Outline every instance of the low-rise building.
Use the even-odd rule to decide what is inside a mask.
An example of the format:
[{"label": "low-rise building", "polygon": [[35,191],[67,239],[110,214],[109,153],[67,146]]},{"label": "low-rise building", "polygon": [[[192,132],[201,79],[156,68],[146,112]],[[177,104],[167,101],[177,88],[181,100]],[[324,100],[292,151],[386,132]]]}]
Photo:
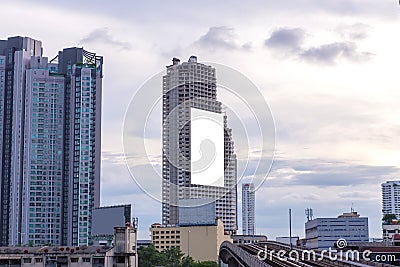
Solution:
[{"label": "low-rise building", "polygon": [[231,237],[233,241],[234,244],[251,244],[261,242],[266,242],[267,240],[267,236],[263,235],[232,235]]},{"label": "low-rise building", "polygon": [[92,216],[93,220],[92,223],[91,240],[93,241],[93,245],[110,246],[114,236],[114,227],[119,226],[124,226],[131,223],[136,224],[136,221],[132,217],[131,208],[131,204],[123,204],[125,205],[105,206],[92,209]]},{"label": "low-rise building", "polygon": [[136,236],[136,228],[129,226],[124,227],[115,227],[114,240],[114,247],[102,246],[79,246],[75,247],[67,246],[14,247],[0,247],[0,266],[23,267],[50,267],[50,266],[65,267],[137,267]]},{"label": "low-rise building", "polygon": [[388,224],[384,224],[382,225],[383,237],[383,241],[392,241],[395,239],[399,239],[400,237],[400,225],[396,220],[396,223]]},{"label": "low-rise building", "polygon": [[144,247],[148,247],[152,245],[152,241],[150,240],[138,239],[137,242],[137,248]]},{"label": "low-rise building", "polygon": [[309,249],[328,250],[330,248],[334,248],[335,244],[339,239],[343,239],[349,242],[369,242],[368,217],[362,217],[356,212],[352,212],[348,213],[344,213],[336,218],[318,218],[305,222],[306,247]]},{"label": "low-rise building", "polygon": [[150,230],[152,243],[159,252],[173,247],[178,247],[184,254],[189,256],[196,261],[218,261],[218,257],[220,245],[225,241],[233,242],[229,235],[225,235],[222,221],[218,219],[213,224],[201,225],[168,226],[163,226],[158,223],[152,224]]},{"label": "low-rise building", "polygon": [[290,245],[291,244],[296,247],[299,242],[300,238],[297,236],[293,236],[291,237],[276,237],[276,242],[278,242]]}]

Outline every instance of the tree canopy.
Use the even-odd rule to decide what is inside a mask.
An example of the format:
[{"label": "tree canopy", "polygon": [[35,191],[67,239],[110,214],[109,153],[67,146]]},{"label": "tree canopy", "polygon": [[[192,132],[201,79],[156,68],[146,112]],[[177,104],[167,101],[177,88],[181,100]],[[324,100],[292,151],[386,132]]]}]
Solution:
[{"label": "tree canopy", "polygon": [[196,262],[190,257],[185,256],[183,252],[177,247],[173,247],[160,252],[155,249],[153,245],[148,247],[142,247],[138,248],[138,263],[139,267],[153,267],[157,266],[172,267],[218,267],[217,263],[213,261]]},{"label": "tree canopy", "polygon": [[382,219],[383,223],[387,224],[391,224],[393,220],[397,220],[397,218],[395,214],[385,214]]}]

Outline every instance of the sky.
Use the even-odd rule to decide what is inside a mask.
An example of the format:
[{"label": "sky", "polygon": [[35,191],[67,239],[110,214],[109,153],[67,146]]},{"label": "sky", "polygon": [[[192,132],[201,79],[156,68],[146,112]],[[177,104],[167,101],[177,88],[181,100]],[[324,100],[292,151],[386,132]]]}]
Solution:
[{"label": "sky", "polygon": [[[149,239],[149,224],[161,221],[161,204],[141,191],[130,175],[124,159],[123,128],[125,113],[135,92],[152,76],[164,70],[174,56],[186,61],[192,55],[197,55],[200,62],[214,62],[228,66],[247,76],[259,89],[268,103],[275,121],[275,159],[267,179],[256,193],[256,232],[272,238],[288,235],[288,208],[292,209],[294,234],[304,238],[305,208],[313,208],[315,217],[334,217],[353,208],[363,216],[369,216],[370,237],[381,237],[381,183],[387,180],[400,180],[400,95],[398,74],[400,10],[398,0],[301,0],[279,1],[272,0],[248,1],[103,1],[2,1],[1,40],[14,35],[27,36],[43,41],[44,55],[53,58],[61,48],[79,46],[104,56],[101,197],[102,206],[132,202],[134,215],[139,218],[139,239]],[[154,164],[159,166],[161,124],[150,124],[155,135],[147,138]],[[241,139],[232,129],[235,142]]]}]

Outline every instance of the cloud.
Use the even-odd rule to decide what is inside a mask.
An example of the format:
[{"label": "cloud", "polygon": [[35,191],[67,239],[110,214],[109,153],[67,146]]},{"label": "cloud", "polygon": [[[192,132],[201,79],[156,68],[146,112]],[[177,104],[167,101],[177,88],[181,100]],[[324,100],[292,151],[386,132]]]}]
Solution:
[{"label": "cloud", "polygon": [[302,51],[298,56],[299,58],[311,63],[319,63],[329,65],[335,64],[338,60],[342,59],[346,59],[355,62],[360,62],[370,60],[373,56],[373,54],[369,52],[358,51],[357,45],[353,42],[336,42],[315,47],[311,47]]},{"label": "cloud", "polygon": [[285,160],[279,159],[274,162],[270,175],[267,179],[268,186],[294,186],[298,185],[319,187],[319,188],[343,186],[357,186],[367,184],[379,184],[382,179],[390,179],[390,177],[394,177],[400,173],[400,169],[393,166],[383,166],[363,165],[337,161],[330,161],[321,159],[291,160]]},{"label": "cloud", "polygon": [[214,26],[209,28],[208,32],[200,37],[197,41],[194,42],[195,45],[206,48],[211,50],[220,49],[218,48],[225,49],[251,49],[251,43],[239,44],[235,33],[233,28],[228,27],[224,26]]},{"label": "cloud", "polygon": [[295,51],[302,48],[300,48],[305,38],[305,32],[303,29],[297,28],[279,28],[271,34],[271,36],[265,41],[265,45],[272,48],[283,49],[287,49],[291,51]]},{"label": "cloud", "polygon": [[374,196],[375,192],[356,191],[351,191],[353,192],[343,192],[338,194],[339,197],[342,198],[346,199],[350,199],[355,200],[353,199],[362,200],[368,200],[372,198]]},{"label": "cloud", "polygon": [[121,41],[114,38],[110,33],[109,29],[107,28],[100,28],[94,30],[87,35],[82,39],[81,38],[80,43],[84,44],[93,43],[101,43],[109,45],[118,47],[120,49],[125,49],[130,50],[133,46],[128,42]]},{"label": "cloud", "polygon": [[[293,28],[281,27],[271,33],[271,35],[265,40],[265,46],[269,48],[282,51],[286,55],[291,55],[295,58],[306,62],[325,65],[335,65],[339,60],[344,59],[356,62],[360,62],[369,60],[373,57],[373,53],[363,51],[359,51],[356,43],[351,41],[345,41],[333,42],[316,46],[307,47],[303,45],[307,35],[305,30],[300,28]],[[361,39],[366,38],[366,29],[364,26],[364,31],[361,31],[362,26],[357,24],[343,31],[343,34],[347,36],[350,39]]]},{"label": "cloud", "polygon": [[365,39],[368,37],[368,33],[371,28],[371,26],[361,23],[354,23],[356,24],[348,25],[341,25],[337,27],[336,31],[340,36],[346,40],[360,40]]}]

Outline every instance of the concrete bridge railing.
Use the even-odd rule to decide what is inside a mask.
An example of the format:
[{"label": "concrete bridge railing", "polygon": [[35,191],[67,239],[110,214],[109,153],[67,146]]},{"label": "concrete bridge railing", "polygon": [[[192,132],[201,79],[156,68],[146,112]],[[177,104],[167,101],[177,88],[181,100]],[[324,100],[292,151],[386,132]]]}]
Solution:
[{"label": "concrete bridge railing", "polygon": [[235,245],[230,242],[226,241],[221,244],[219,254],[220,261],[226,264],[230,267],[271,267],[271,266],[260,260],[255,256],[245,251],[236,245]]}]

